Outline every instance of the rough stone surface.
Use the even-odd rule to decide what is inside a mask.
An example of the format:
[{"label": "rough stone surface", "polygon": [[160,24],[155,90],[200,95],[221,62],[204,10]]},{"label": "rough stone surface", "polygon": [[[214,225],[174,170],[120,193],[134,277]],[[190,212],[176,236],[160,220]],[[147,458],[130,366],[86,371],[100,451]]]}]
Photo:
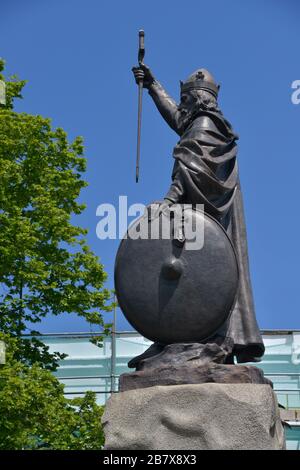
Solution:
[{"label": "rough stone surface", "polygon": [[[166,365],[190,364],[191,363],[199,365],[206,364],[211,362],[220,363],[225,363],[232,354],[233,346],[233,341],[221,338],[214,337],[212,342],[204,343],[175,343],[167,345],[162,345],[158,343],[154,343],[142,354],[129,361],[128,366],[137,370],[152,369],[163,367]],[[222,343],[218,345],[218,339]]]},{"label": "rough stone surface", "polygon": [[165,386],[170,385],[195,384],[210,383],[237,384],[241,383],[258,384],[265,384],[272,385],[271,381],[265,378],[262,370],[254,366],[221,364],[211,363],[197,365],[197,361],[192,361],[184,364],[168,364],[159,368],[142,370],[130,373],[125,373],[120,376],[119,387],[121,392],[161,385]]},{"label": "rough stone surface", "polygon": [[106,438],[105,450],[186,450],[231,449],[235,450],[244,449],[280,450],[285,448],[284,432],[282,426],[276,397],[269,385],[243,384],[211,384],[189,385],[161,386],[123,392],[113,395],[108,401],[102,421]]}]

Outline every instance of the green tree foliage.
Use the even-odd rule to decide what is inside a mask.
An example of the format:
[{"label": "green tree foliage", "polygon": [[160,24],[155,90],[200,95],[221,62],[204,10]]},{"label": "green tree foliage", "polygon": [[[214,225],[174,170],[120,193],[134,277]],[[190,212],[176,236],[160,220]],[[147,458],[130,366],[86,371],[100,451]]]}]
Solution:
[{"label": "green tree foliage", "polygon": [[15,357],[18,344],[16,339],[9,339],[7,335],[0,334],[0,338],[5,340],[7,347],[7,361],[5,365],[0,365],[0,450],[31,450],[35,449],[78,450],[100,449],[104,442],[103,432],[101,426],[101,418],[104,408],[96,404],[94,392],[87,392],[85,397],[68,400],[63,396],[63,385],[48,371],[35,364],[30,367],[16,360]]},{"label": "green tree foliage", "polygon": [[[46,347],[39,341],[37,331],[32,331],[33,338],[29,340],[21,339],[29,323],[37,323],[48,314],[59,315],[64,312],[77,314],[98,327],[100,332],[107,333],[110,326],[104,324],[101,312],[112,310],[111,292],[103,287],[106,276],[102,265],[86,243],[86,230],[71,223],[71,218],[81,213],[85,206],[78,203],[78,196],[87,183],[81,178],[86,168],[82,139],[78,137],[70,143],[64,130],[60,128],[52,129],[50,120],[40,116],[14,112],[13,107],[15,98],[21,98],[21,92],[25,82],[13,77],[7,81],[1,72],[0,79],[6,83],[6,105],[0,105],[0,330],[19,339],[19,347],[15,350],[16,358],[25,363],[38,363],[43,367],[55,369],[58,359],[62,357],[58,354],[51,355]],[[4,68],[4,62],[0,60],[0,73]]]}]

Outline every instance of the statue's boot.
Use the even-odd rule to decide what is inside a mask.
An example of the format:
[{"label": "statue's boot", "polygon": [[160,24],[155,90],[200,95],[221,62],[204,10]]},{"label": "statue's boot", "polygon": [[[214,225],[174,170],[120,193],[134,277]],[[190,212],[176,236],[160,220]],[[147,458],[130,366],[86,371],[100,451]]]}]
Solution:
[{"label": "statue's boot", "polygon": [[158,342],[154,342],[145,352],[135,357],[128,362],[128,367],[131,368],[137,368],[140,362],[145,359],[155,356],[159,354],[164,350],[165,344]]}]

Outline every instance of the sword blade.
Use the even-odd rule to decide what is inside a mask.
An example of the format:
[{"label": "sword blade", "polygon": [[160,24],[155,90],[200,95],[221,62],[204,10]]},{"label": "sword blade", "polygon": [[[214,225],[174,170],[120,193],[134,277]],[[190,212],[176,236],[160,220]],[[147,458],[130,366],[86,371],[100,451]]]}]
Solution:
[{"label": "sword blade", "polygon": [[136,183],[138,183],[139,177],[139,171],[140,155],[140,151],[141,131],[141,127],[142,107],[143,85],[143,81],[139,81],[138,92],[138,120],[137,141],[137,145],[136,166]]}]

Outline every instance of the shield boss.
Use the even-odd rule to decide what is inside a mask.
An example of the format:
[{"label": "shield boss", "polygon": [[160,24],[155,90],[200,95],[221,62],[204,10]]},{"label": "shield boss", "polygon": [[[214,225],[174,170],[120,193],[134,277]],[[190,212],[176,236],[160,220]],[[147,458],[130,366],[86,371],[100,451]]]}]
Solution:
[{"label": "shield boss", "polygon": [[[239,274],[237,260],[233,246],[223,227],[211,217],[198,210],[190,209],[184,212],[183,225],[173,223],[170,232],[172,237],[167,237],[160,232],[155,240],[148,236],[154,224],[166,222],[168,217],[162,213],[154,222],[144,217],[139,218],[128,230],[118,249],[115,265],[115,287],[119,305],[130,324],[142,335],[151,340],[165,343],[190,342],[199,342],[212,336],[224,323],[229,317],[233,308],[238,287]],[[187,233],[191,228],[191,219],[197,231],[197,237],[193,243],[191,232]],[[135,235],[139,230],[144,238],[139,238]]]}]

